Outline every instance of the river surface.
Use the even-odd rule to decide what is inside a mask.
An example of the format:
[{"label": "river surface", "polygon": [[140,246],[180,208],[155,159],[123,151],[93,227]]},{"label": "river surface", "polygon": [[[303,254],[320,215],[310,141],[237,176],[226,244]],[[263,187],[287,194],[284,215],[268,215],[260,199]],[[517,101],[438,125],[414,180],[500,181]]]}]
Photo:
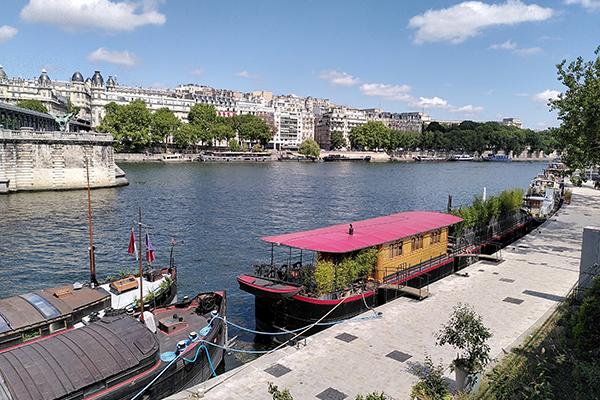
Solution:
[{"label": "river surface", "polygon": [[[250,327],[254,326],[253,296],[239,290],[235,275],[250,271],[252,263],[270,258],[270,246],[260,242],[260,236],[313,228],[413,209],[442,210],[446,208],[448,194],[453,196],[455,205],[468,203],[486,187],[488,196],[511,187],[526,188],[530,180],[545,167],[545,163],[479,163],[469,162],[418,164],[383,163],[288,163],[255,164],[121,164],[130,182],[129,187],[93,190],[92,195],[97,270],[99,278],[122,271],[135,270],[137,261],[127,253],[129,235],[140,206],[155,246],[158,265],[168,264],[170,239],[176,238],[175,258],[178,269],[179,296],[226,288],[229,302],[228,316],[234,322]],[[0,197],[0,298],[66,282],[85,281],[88,277],[88,255],[87,195],[85,191],[18,193]],[[232,330],[229,335],[240,334],[238,346],[251,346],[252,337]]]}]

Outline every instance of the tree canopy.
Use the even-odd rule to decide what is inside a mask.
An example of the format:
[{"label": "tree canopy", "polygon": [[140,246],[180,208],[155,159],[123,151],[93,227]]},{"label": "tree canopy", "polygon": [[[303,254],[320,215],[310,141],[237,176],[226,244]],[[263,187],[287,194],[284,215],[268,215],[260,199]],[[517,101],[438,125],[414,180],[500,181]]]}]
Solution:
[{"label": "tree canopy", "polygon": [[30,99],[23,99],[25,100],[20,100],[17,104],[17,106],[23,108],[43,113],[48,113],[48,109],[46,107],[40,100]]},{"label": "tree canopy", "polygon": [[151,135],[150,141],[154,143],[165,142],[167,138],[175,133],[181,125],[181,122],[170,109],[165,107],[158,110],[152,114],[150,131]]},{"label": "tree canopy", "polygon": [[141,100],[135,100],[130,103],[125,105],[119,105],[113,102],[109,103],[105,107],[106,114],[98,128],[100,132],[107,132],[112,134],[116,142],[115,146],[118,150],[125,148],[135,150],[139,149],[151,143],[150,130],[152,119],[152,115],[145,103]]},{"label": "tree canopy", "polygon": [[238,133],[240,138],[244,140],[248,140],[251,142],[259,142],[264,145],[273,138],[273,130],[265,120],[257,116],[247,114],[233,117],[232,123]]},{"label": "tree canopy", "polygon": [[305,139],[300,145],[298,151],[299,153],[308,157],[318,158],[320,154],[320,148],[318,144],[315,140],[311,139]]},{"label": "tree canopy", "polygon": [[334,150],[340,149],[347,146],[347,141],[345,137],[343,136],[342,132],[337,131],[333,131],[331,134],[330,141],[330,147],[333,151]]},{"label": "tree canopy", "polygon": [[565,86],[564,92],[559,95],[557,99],[550,100],[549,104],[552,110],[556,110],[561,124],[554,132],[560,148],[565,151],[563,161],[571,168],[583,168],[600,164],[600,46],[595,50],[596,60],[585,61],[581,56],[569,63],[565,59],[557,65],[558,80]]},{"label": "tree canopy", "polygon": [[421,149],[428,150],[462,151],[472,153],[476,152],[481,153],[488,150],[511,152],[518,154],[528,148],[532,151],[538,151],[542,150],[546,153],[552,152],[557,146],[552,132],[544,131],[540,132],[503,125],[497,122],[481,122],[465,121],[460,124],[448,127],[442,125],[436,122],[432,122],[421,132],[407,132],[390,129],[380,122],[371,121],[363,125],[355,127],[351,130],[350,139],[352,147],[358,149],[384,149],[388,151]]}]

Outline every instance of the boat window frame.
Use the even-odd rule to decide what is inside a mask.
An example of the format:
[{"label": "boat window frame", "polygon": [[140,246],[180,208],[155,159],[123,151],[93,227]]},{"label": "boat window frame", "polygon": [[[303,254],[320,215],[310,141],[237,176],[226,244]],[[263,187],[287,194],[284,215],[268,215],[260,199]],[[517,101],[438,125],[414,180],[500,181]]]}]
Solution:
[{"label": "boat window frame", "polygon": [[400,240],[399,241],[393,242],[388,245],[389,251],[389,259],[392,259],[403,255],[403,242],[404,241]]}]

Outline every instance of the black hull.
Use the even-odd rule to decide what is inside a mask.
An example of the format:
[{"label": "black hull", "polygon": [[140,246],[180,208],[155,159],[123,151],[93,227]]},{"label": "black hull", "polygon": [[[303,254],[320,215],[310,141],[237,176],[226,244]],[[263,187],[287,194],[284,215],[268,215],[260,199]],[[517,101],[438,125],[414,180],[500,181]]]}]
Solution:
[{"label": "black hull", "polygon": [[[306,327],[315,323],[334,308],[337,304],[315,302],[311,299],[307,301],[302,296],[295,296],[291,298],[278,300],[262,297],[255,297],[255,312],[257,329],[264,332],[278,332],[283,328],[287,330],[293,330]],[[336,322],[354,317],[377,305],[377,298],[376,293],[369,295],[365,294],[365,298],[358,296],[351,300],[347,300],[333,311],[316,326],[308,331],[303,335],[310,335],[327,328]]]}]

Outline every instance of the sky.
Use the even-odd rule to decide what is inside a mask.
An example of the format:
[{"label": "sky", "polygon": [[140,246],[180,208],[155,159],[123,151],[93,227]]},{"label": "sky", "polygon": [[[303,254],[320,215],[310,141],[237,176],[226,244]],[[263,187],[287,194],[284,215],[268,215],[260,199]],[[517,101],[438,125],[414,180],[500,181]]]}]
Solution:
[{"label": "sky", "polygon": [[555,113],[550,111],[546,102],[563,90],[556,74],[556,63],[581,56],[591,60],[600,41],[600,0],[502,1],[292,0],[231,0],[227,2],[212,0],[3,0],[0,15],[0,63],[9,76],[37,77],[43,67],[53,79],[68,80],[74,71],[81,71],[86,78],[99,69],[105,77],[116,75],[120,84],[151,87],[174,87],[185,82],[242,91],[267,90],[277,94],[291,94],[329,99],[335,103],[362,108],[380,108],[393,112],[424,111],[437,119],[499,120],[504,117],[520,118],[527,128],[541,129],[558,124]]}]

